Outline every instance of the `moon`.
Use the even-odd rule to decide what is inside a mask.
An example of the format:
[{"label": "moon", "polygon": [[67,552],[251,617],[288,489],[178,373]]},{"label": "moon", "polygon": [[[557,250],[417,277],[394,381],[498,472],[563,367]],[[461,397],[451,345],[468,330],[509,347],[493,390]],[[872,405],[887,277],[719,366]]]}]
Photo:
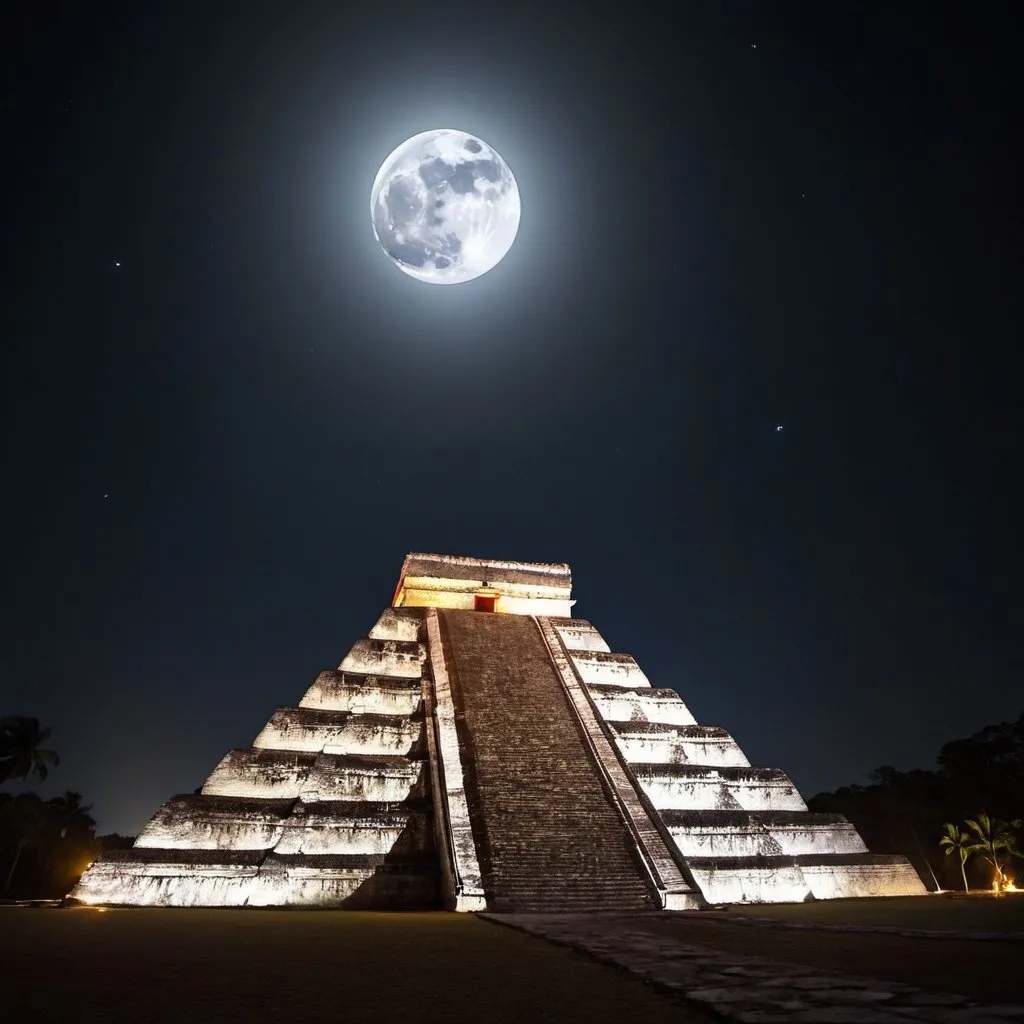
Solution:
[{"label": "moon", "polygon": [[437,129],[417,134],[396,148],[381,165],[371,189],[370,210],[374,234],[385,254],[405,273],[429,284],[446,285],[470,281],[492,270],[510,250],[518,231],[521,209],[518,185],[507,163],[491,146],[474,136],[455,129]]}]

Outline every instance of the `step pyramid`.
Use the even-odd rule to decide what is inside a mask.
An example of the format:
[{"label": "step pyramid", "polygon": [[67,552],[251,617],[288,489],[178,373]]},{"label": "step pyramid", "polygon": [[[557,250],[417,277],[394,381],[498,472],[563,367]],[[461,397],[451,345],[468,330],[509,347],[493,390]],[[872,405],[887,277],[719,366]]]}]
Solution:
[{"label": "step pyramid", "polygon": [[687,909],[714,903],[767,902],[924,893],[922,882],[905,857],[870,854],[853,826],[839,815],[811,813],[788,777],[778,769],[753,767],[725,729],[698,723],[674,688],[655,688],[631,656],[613,652],[592,624],[573,617],[569,566],[411,553],[404,562],[393,602],[335,670],[321,672],[296,706],[277,708],[249,748],[228,751],[196,794],[174,796],[148,821],[131,850],[108,852],[90,867],[71,895],[87,903],[176,906],[275,906],[532,911]]}]

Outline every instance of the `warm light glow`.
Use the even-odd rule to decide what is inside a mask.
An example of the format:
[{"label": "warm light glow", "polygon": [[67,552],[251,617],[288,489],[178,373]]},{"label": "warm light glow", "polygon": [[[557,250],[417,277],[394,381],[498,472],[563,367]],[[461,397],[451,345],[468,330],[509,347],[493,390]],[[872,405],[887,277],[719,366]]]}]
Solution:
[{"label": "warm light glow", "polygon": [[1005,892],[1013,892],[1020,891],[1014,883],[1014,879],[997,869],[994,875],[991,887],[991,890],[994,894],[999,895]]}]

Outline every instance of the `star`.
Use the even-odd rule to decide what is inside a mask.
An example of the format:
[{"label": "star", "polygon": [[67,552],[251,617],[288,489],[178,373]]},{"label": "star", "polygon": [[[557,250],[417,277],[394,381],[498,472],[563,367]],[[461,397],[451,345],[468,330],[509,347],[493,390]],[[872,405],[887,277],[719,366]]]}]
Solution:
[{"label": "star", "polygon": [[121,262],[119,261],[115,261],[114,264],[115,268],[120,268],[121,266]]},{"label": "star", "polygon": [[781,432],[784,430],[784,426],[782,424],[778,424],[775,428],[776,433]]}]

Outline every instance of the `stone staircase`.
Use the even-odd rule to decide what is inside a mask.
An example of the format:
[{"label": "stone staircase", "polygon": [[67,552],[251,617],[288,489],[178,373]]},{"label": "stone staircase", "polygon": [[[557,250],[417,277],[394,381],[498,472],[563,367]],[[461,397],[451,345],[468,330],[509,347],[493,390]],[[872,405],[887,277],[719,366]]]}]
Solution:
[{"label": "stone staircase", "polygon": [[501,911],[641,910],[656,905],[641,873],[637,850],[609,799],[536,623],[529,617],[446,610],[440,613],[444,651],[457,709],[470,812],[489,909]]}]

